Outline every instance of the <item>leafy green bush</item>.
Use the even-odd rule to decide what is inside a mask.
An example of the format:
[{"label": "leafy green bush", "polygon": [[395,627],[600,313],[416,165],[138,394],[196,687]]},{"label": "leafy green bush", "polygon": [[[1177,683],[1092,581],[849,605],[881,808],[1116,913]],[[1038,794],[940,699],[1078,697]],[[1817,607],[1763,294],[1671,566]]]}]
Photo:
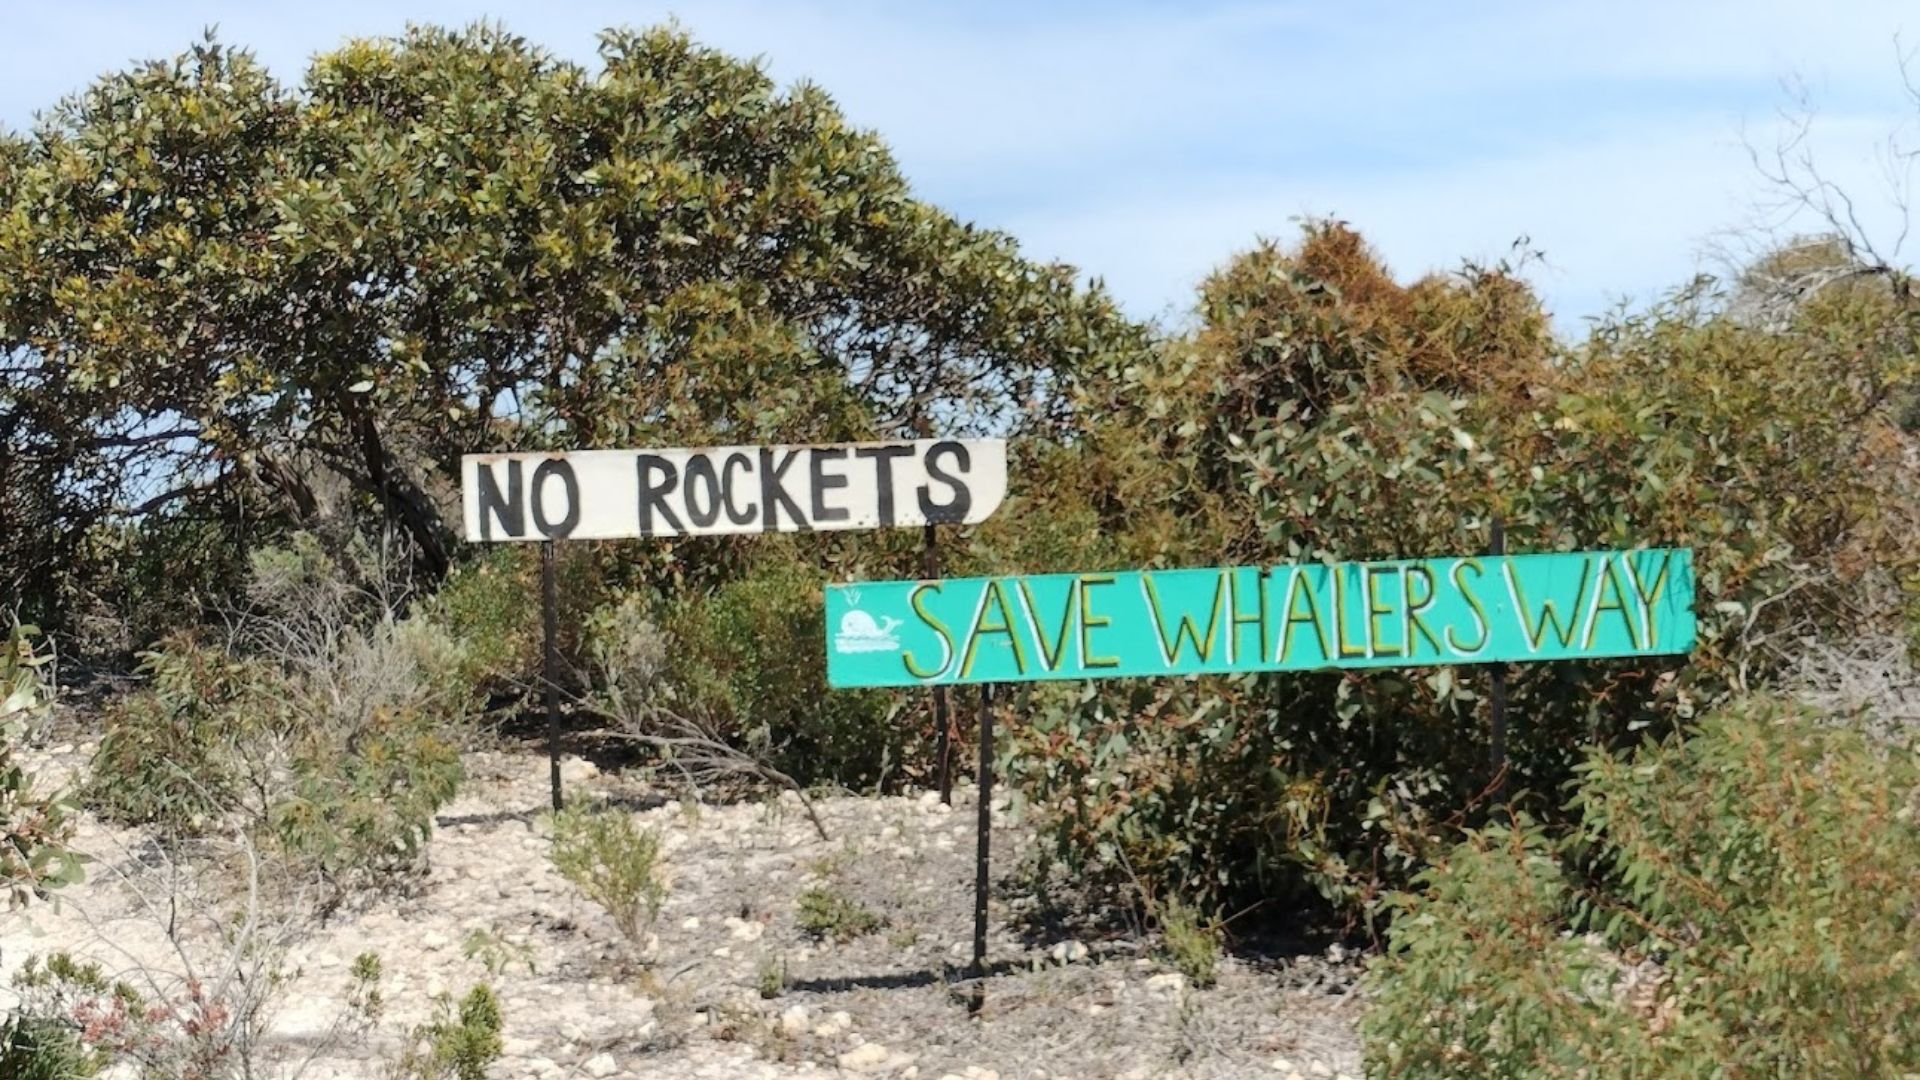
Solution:
[{"label": "leafy green bush", "polygon": [[1370,972],[1372,1006],[1366,1018],[1370,1076],[1408,1078],[1710,1076],[1892,1077],[1920,1071],[1920,782],[1912,747],[1880,745],[1853,731],[1766,701],[1749,701],[1712,713],[1690,738],[1675,736],[1626,754],[1593,753],[1582,768],[1575,827],[1563,834],[1526,818],[1480,830],[1419,876],[1419,891],[1395,897],[1391,950]]},{"label": "leafy green bush", "polygon": [[283,682],[273,670],[178,634],[142,656],[140,672],[147,680],[145,689],[114,700],[106,710],[105,729],[81,795],[89,807],[102,817],[122,824],[153,824],[173,835],[192,835],[204,829],[237,798],[242,780],[236,742],[273,725],[269,714],[283,705],[276,695]]},{"label": "leafy green bush", "polygon": [[[1669,545],[1695,549],[1700,643],[1690,657],[1516,666],[1510,679],[1509,791],[1543,821],[1563,814],[1555,799],[1590,745],[1615,746],[1676,727],[1737,690],[1773,678],[1804,636],[1854,632],[1879,615],[1855,605],[1863,581],[1895,577],[1916,565],[1915,487],[1882,393],[1914,360],[1885,322],[1830,320],[1763,332],[1723,316],[1714,297],[1685,293],[1648,313],[1602,323],[1580,347],[1557,346],[1526,288],[1504,267],[1398,285],[1344,226],[1311,226],[1295,251],[1268,244],[1227,265],[1202,288],[1199,329],[1089,389],[1086,409],[1108,421],[1088,434],[1088,484],[1058,494],[1064,522],[1082,521],[1089,507],[1132,536],[1112,541],[1143,565],[1264,564],[1299,560],[1431,557],[1485,550],[1494,518],[1504,520],[1509,550],[1526,552]],[[1483,668],[1296,673],[1034,691],[1029,720],[1011,730],[1010,780],[1039,821],[1054,863],[1072,876],[1115,875],[1126,865],[1156,893],[1188,896],[1209,909],[1319,897],[1357,922],[1484,813],[1489,780]]]},{"label": "leafy green bush", "polygon": [[53,693],[42,673],[48,661],[33,645],[36,628],[14,623],[0,644],[0,892],[8,904],[22,903],[33,893],[81,880],[81,859],[65,845],[71,830],[70,806],[65,800],[35,791],[35,777],[12,759],[13,746],[26,735],[30,723],[46,711]]},{"label": "leafy green bush", "polygon": [[93,807],[112,820],[158,825],[169,836],[191,835],[216,825],[245,827],[255,841],[291,859],[294,867],[343,889],[355,881],[418,866],[437,809],[453,797],[462,776],[456,739],[480,706],[478,689],[461,669],[466,657],[459,642],[430,617],[398,620],[376,572],[347,575],[315,541],[297,536],[289,549],[255,552],[249,595],[254,604],[227,641],[214,646],[180,634],[143,658],[147,685],[113,703],[85,791]]},{"label": "leafy green bush", "polygon": [[816,939],[828,939],[843,942],[878,930],[885,921],[864,905],[836,888],[814,887],[801,892],[797,900],[795,923],[800,932]]},{"label": "leafy green bush", "polygon": [[638,828],[630,813],[614,809],[573,807],[553,816],[552,862],[559,873],[607,911],[624,937],[641,945],[665,900],[668,886],[660,863],[660,837],[657,830]]},{"label": "leafy green bush", "polygon": [[387,1071],[388,1080],[486,1080],[488,1068],[503,1054],[502,1034],[504,1019],[499,999],[490,986],[484,983],[475,985],[456,1005],[450,996],[442,994],[436,1001],[437,1018],[410,1031],[400,1058]]},{"label": "leafy green bush", "polygon": [[85,1046],[72,1026],[53,1019],[17,1014],[0,1023],[0,1080],[84,1080],[98,1075],[104,1063],[99,1056]]},{"label": "leafy green bush", "polygon": [[1220,928],[1191,905],[1176,899],[1157,905],[1157,912],[1163,951],[1170,963],[1196,987],[1207,987],[1215,984],[1222,948]]},{"label": "leafy green bush", "polygon": [[756,752],[803,785],[825,782],[869,788],[899,767],[904,749],[901,727],[892,722],[893,696],[873,691],[828,691],[824,682],[824,627],[820,616],[821,576],[819,569],[799,560],[766,558],[707,594],[684,595],[668,601],[659,623],[669,639],[665,676],[674,696],[672,706],[710,716],[714,727]]},{"label": "leafy green bush", "polygon": [[481,557],[456,567],[439,589],[425,602],[418,619],[446,630],[457,647],[450,675],[482,697],[514,697],[538,675],[541,662],[537,572],[519,545],[497,545]]}]

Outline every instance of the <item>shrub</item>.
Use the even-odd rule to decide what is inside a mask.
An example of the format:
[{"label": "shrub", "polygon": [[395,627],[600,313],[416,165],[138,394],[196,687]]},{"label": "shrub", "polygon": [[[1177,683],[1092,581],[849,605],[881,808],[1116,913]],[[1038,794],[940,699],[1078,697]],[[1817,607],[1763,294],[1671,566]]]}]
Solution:
[{"label": "shrub", "polygon": [[423,604],[418,620],[445,630],[455,646],[450,675],[481,699],[512,699],[534,682],[540,672],[541,656],[537,571],[530,569],[526,555],[517,545],[496,545],[481,557],[456,568],[438,590]]},{"label": "shrub", "polygon": [[883,924],[883,919],[864,905],[837,889],[814,886],[802,892],[797,899],[795,924],[801,932],[816,939],[845,942],[878,930]]},{"label": "shrub", "polygon": [[805,562],[768,557],[706,595],[684,595],[669,601],[659,622],[669,639],[665,675],[677,708],[705,715],[723,732],[805,786],[826,782],[870,788],[900,766],[903,744],[901,728],[892,721],[893,697],[874,691],[828,691],[824,682],[824,628],[820,615],[821,571]]},{"label": "shrub", "polygon": [[0,644],[0,891],[8,904],[22,903],[32,894],[81,880],[81,860],[65,843],[71,832],[70,806],[65,800],[35,791],[35,777],[12,759],[13,746],[25,737],[32,721],[46,712],[52,693],[42,673],[49,660],[32,645],[35,628],[13,624]]},{"label": "shrub", "polygon": [[[1587,746],[1618,746],[1678,727],[1733,692],[1774,679],[1803,637],[1850,633],[1893,612],[1858,610],[1860,584],[1915,566],[1915,484],[1880,391],[1913,365],[1909,350],[1883,340],[1886,322],[1812,321],[1768,333],[1723,317],[1713,296],[1687,291],[1648,313],[1602,323],[1581,347],[1561,348],[1546,335],[1538,306],[1504,267],[1398,286],[1343,226],[1312,226],[1295,251],[1268,244],[1226,266],[1202,288],[1199,329],[1089,391],[1088,407],[1112,419],[1087,441],[1104,459],[1083,470],[1098,490],[1063,493],[1063,505],[1116,505],[1109,522],[1152,534],[1116,542],[1151,566],[1439,556],[1483,551],[1497,515],[1515,552],[1686,545],[1696,550],[1700,639],[1693,657],[1518,665],[1510,677],[1509,789],[1518,805],[1548,823],[1565,813],[1549,795],[1572,778]],[[1345,920],[1372,920],[1380,901],[1485,814],[1488,780],[1484,669],[1290,673],[1034,691],[1031,721],[1010,730],[1009,780],[1036,815],[1057,870],[1112,879],[1128,865],[1151,890],[1226,911],[1251,903],[1322,898]]]},{"label": "shrub", "polygon": [[357,876],[398,873],[418,866],[431,833],[436,810],[454,797],[463,773],[458,753],[433,716],[408,709],[377,709],[351,732],[346,746],[331,739],[315,739],[292,757],[290,787],[271,807],[267,824],[283,850],[336,883]]},{"label": "shrub", "polygon": [[657,830],[637,828],[631,815],[617,810],[573,807],[553,816],[553,846],[550,857],[557,871],[608,912],[623,936],[636,945],[642,944],[666,898],[667,885],[660,863],[660,838]]},{"label": "shrub", "polygon": [[0,1024],[0,1080],[84,1080],[98,1075],[104,1063],[99,1055],[87,1049],[70,1025],[48,1018],[16,1014]]},{"label": "shrub", "polygon": [[760,998],[769,1000],[777,999],[785,993],[788,975],[785,959],[771,955],[761,957],[756,970],[756,988]]},{"label": "shrub", "polygon": [[399,620],[376,558],[362,553],[351,575],[309,538],[298,535],[290,549],[255,552],[249,594],[255,606],[236,620],[235,633],[217,646],[180,634],[143,658],[147,686],[113,703],[85,792],[92,805],[109,819],[157,825],[170,838],[199,834],[218,824],[244,826],[256,842],[290,858],[299,874],[318,876],[337,890],[419,865],[435,811],[453,796],[463,773],[452,737],[478,709],[478,693],[461,671],[462,648],[440,625],[424,618]]},{"label": "shrub", "polygon": [[410,1031],[401,1056],[387,1071],[388,1080],[486,1080],[488,1067],[503,1054],[502,1032],[504,1020],[499,1000],[489,985],[477,984],[457,1004],[445,993],[436,999],[437,1018]]},{"label": "shrub", "polygon": [[1221,955],[1221,934],[1218,926],[1189,904],[1176,899],[1158,905],[1158,915],[1163,950],[1169,962],[1195,986],[1206,987],[1214,984]]},{"label": "shrub", "polygon": [[244,780],[237,742],[273,726],[266,713],[282,706],[280,678],[266,667],[207,646],[186,635],[176,635],[143,656],[139,671],[148,681],[144,689],[115,700],[107,708],[104,733],[93,760],[82,798],[99,816],[123,824],[151,824],[174,836],[198,834],[235,802]]},{"label": "shrub", "polygon": [[1395,897],[1391,950],[1369,973],[1372,1007],[1366,1019],[1370,1075],[1378,1077],[1478,1077],[1781,1076],[1888,1077],[1920,1071],[1920,866],[1920,768],[1908,747],[1890,747],[1775,703],[1759,700],[1715,711],[1691,738],[1672,737],[1627,754],[1593,753],[1583,767],[1576,828],[1563,835],[1525,818],[1479,830],[1419,877],[1420,891]]}]

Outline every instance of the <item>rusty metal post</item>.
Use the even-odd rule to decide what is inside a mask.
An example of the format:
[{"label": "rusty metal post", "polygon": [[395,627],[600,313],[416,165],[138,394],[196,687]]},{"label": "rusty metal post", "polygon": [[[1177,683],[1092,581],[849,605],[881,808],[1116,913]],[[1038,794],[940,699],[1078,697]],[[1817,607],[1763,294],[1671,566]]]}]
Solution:
[{"label": "rusty metal post", "polygon": [[988,903],[990,884],[990,836],[992,824],[993,752],[993,684],[983,684],[980,689],[979,706],[979,745],[976,872],[972,962],[971,973],[975,981],[970,1010],[977,1014],[984,1001],[984,981],[986,974]]},{"label": "rusty metal post", "polygon": [[563,810],[563,800],[559,749],[560,727],[558,699],[557,590],[555,574],[555,541],[546,539],[541,546],[541,553],[544,690],[552,808],[556,812]]},{"label": "rusty metal post", "polygon": [[[952,725],[945,686],[934,686],[932,690],[932,717],[936,732],[936,775],[940,801],[946,805],[951,806],[952,781],[951,747]],[[938,545],[937,526],[929,522],[925,527],[922,566],[922,579],[932,580],[938,577],[940,564]]]},{"label": "rusty metal post", "polygon": [[[1508,665],[1498,662],[1491,673],[1490,697],[1490,765],[1492,773],[1492,791],[1496,800],[1504,798],[1507,778],[1507,743],[1508,735],[1506,711]],[[1503,519],[1496,514],[1492,519],[1489,551],[1494,556],[1504,555],[1506,550]]]}]

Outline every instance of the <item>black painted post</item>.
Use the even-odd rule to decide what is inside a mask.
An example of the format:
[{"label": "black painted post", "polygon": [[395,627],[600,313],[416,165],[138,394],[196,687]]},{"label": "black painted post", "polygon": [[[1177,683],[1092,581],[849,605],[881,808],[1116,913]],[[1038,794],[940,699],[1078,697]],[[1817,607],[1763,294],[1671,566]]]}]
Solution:
[{"label": "black painted post", "polygon": [[[941,803],[951,806],[951,727],[946,690],[943,686],[934,686],[932,690],[932,716],[936,731],[936,764],[937,784]],[[939,576],[939,553],[937,543],[937,526],[929,522],[924,529],[924,542],[922,566],[922,579],[931,580]]]},{"label": "black painted post", "polygon": [[983,684],[980,690],[977,843],[972,973],[975,982],[970,1009],[977,1014],[984,1001],[984,989],[990,872],[990,835],[992,822],[993,750],[993,684]]},{"label": "black painted post", "polygon": [[[1490,763],[1492,774],[1492,790],[1496,800],[1504,797],[1507,777],[1507,719],[1506,714],[1507,664],[1501,663],[1495,665],[1491,675],[1490,698]],[[1497,514],[1491,522],[1490,553],[1497,556],[1505,554],[1504,523]]]},{"label": "black painted post", "polygon": [[547,735],[552,809],[557,813],[563,809],[559,743],[560,729],[558,701],[557,592],[555,576],[555,541],[548,539],[541,544],[542,608],[544,655],[545,708],[547,715]]}]

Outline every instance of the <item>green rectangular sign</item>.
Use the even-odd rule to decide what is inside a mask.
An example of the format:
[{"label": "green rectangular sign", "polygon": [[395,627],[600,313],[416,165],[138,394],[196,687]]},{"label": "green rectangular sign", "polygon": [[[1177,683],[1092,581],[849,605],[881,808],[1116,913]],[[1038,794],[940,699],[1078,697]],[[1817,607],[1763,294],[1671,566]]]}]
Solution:
[{"label": "green rectangular sign", "polygon": [[826,597],[828,683],[837,688],[1162,676],[1216,673],[1537,661],[1686,653],[1695,643],[1694,580],[1690,549],[1639,550],[1368,562],[863,583],[828,586]]}]

